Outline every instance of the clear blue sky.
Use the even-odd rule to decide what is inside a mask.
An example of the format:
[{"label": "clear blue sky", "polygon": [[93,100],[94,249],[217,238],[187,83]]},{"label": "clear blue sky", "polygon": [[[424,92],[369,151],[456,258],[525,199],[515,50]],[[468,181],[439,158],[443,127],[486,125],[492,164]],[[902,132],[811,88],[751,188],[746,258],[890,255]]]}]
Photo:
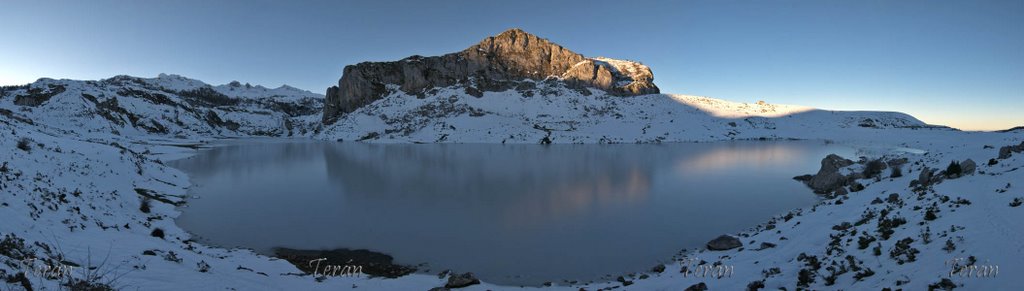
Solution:
[{"label": "clear blue sky", "polygon": [[586,55],[640,60],[654,69],[656,83],[664,92],[708,96],[722,99],[808,105],[826,109],[903,111],[929,122],[968,129],[997,129],[1024,125],[1024,1],[551,1],[257,1],[3,1],[0,5],[0,84],[22,84],[42,77],[84,79],[99,79],[121,74],[151,77],[161,73],[176,73],[218,85],[234,80],[273,87],[286,84],[322,93],[339,79],[343,66],[364,61],[396,60],[413,54],[434,55],[457,51],[511,27],[519,27]]}]

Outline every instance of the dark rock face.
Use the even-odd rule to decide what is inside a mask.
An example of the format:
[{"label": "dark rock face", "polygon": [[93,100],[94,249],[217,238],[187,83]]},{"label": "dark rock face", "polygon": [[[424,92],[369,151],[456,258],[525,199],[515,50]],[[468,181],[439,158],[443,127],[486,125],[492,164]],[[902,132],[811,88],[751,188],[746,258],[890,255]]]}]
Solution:
[{"label": "dark rock face", "polygon": [[606,59],[590,59],[549,41],[517,29],[511,29],[496,36],[490,37],[460,52],[431,57],[413,56],[395,62],[367,62],[346,66],[338,85],[327,89],[323,122],[330,125],[340,116],[381,98],[390,93],[386,85],[397,85],[400,91],[413,95],[421,95],[431,88],[459,85],[466,87],[466,92],[479,97],[483,91],[502,91],[520,87],[524,80],[542,81],[552,76],[561,79],[567,86],[575,88],[591,87],[603,90],[614,95],[625,96],[655,94],[661,92],[653,83],[653,75],[649,68],[639,63]]},{"label": "dark rock face", "polygon": [[742,242],[737,238],[732,236],[726,235],[722,235],[712,240],[707,243],[707,249],[715,251],[728,250],[742,246]]},{"label": "dark rock face", "polygon": [[51,84],[44,88],[29,88],[25,95],[19,95],[15,96],[14,105],[37,107],[41,105],[57,94],[63,93],[66,89],[64,85],[57,85]]}]

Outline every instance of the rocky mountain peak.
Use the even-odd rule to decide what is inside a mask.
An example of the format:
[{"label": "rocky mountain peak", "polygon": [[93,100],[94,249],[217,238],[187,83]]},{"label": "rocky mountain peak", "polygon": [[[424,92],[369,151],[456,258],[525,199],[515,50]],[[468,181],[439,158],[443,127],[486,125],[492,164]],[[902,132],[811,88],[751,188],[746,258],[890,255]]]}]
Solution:
[{"label": "rocky mountain peak", "polygon": [[459,52],[430,57],[414,56],[391,62],[367,62],[346,66],[338,85],[327,89],[323,121],[326,125],[333,123],[338,117],[384,97],[389,93],[386,85],[397,85],[401,91],[411,95],[422,95],[431,88],[457,86],[464,87],[468,95],[480,96],[487,91],[504,91],[519,87],[524,82],[533,82],[551,79],[568,87],[577,89],[590,88],[600,89],[611,95],[624,96],[655,94],[660,92],[653,82],[653,75],[648,67],[635,62],[601,58],[588,58],[550,41],[517,28],[513,28],[486,39]]}]

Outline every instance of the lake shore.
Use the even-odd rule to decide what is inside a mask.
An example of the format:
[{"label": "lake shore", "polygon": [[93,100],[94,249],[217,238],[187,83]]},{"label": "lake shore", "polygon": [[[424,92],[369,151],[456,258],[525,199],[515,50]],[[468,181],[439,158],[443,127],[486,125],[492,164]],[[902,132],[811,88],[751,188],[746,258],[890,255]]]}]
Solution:
[{"label": "lake shore", "polygon": [[[738,234],[746,247],[722,252],[695,250],[683,254],[660,273],[634,274],[621,280],[581,286],[588,289],[621,286],[628,280],[631,288],[655,289],[681,288],[702,282],[713,288],[743,288],[759,280],[767,287],[828,286],[923,288],[949,278],[953,284],[982,288],[1017,284],[1018,277],[1006,276],[980,279],[949,276],[950,266],[944,262],[956,257],[974,257],[975,262],[999,265],[1005,274],[1018,267],[1019,262],[1004,260],[1014,250],[1018,251],[1019,226],[1009,222],[1021,217],[1020,209],[1009,205],[1022,193],[1010,182],[1024,180],[1017,168],[1024,165],[1023,155],[1014,155],[991,166],[982,161],[977,174],[942,182],[918,192],[908,186],[922,167],[943,168],[952,160],[987,161],[997,156],[999,147],[1019,143],[1024,137],[1019,133],[983,133],[887,129],[884,136],[848,136],[834,141],[859,147],[867,157],[891,154],[893,146],[925,150],[927,154],[896,153],[910,160],[903,177],[864,183],[866,188],[781,217]],[[173,140],[162,139],[129,141],[121,138],[98,141],[43,134],[31,127],[17,126],[20,136],[33,136],[29,151],[18,149],[18,139],[4,139],[2,146],[15,150],[5,155],[4,190],[9,193],[0,212],[7,219],[2,229],[13,250],[43,258],[56,258],[82,265],[99,265],[97,257],[106,257],[105,264],[98,267],[121,275],[95,279],[96,283],[152,289],[207,288],[215,287],[256,289],[300,288],[307,289],[367,288],[374,289],[443,287],[448,281],[433,275],[414,274],[395,279],[359,277],[334,277],[319,281],[304,275],[290,263],[244,250],[230,250],[199,245],[173,222],[180,213],[174,204],[184,200],[189,184],[187,175],[164,165],[162,160],[194,154],[193,146],[180,145],[206,143],[211,139]],[[691,257],[732,266],[735,271],[729,278],[711,279],[680,271]],[[888,240],[877,236],[877,223],[897,216],[907,221],[892,228]],[[28,274],[28,284],[56,288],[69,278],[36,278]],[[144,199],[135,189],[147,189],[171,203]],[[876,214],[864,228],[857,224],[867,208]],[[866,233],[877,239],[861,250],[858,241]],[[496,289],[513,288],[483,283],[470,289]],[[938,209],[937,220],[924,220],[928,208]],[[579,289],[556,282],[550,289]],[[768,250],[754,250],[764,242],[776,245]],[[6,265],[5,274],[19,274],[19,270]],[[953,243],[953,251],[944,250],[947,240]],[[927,230],[931,239],[927,244],[921,236]],[[887,202],[891,194],[898,194],[896,202]],[[879,221],[883,210],[890,215]],[[147,202],[149,212],[140,210]],[[181,278],[170,282],[161,278]]]}]

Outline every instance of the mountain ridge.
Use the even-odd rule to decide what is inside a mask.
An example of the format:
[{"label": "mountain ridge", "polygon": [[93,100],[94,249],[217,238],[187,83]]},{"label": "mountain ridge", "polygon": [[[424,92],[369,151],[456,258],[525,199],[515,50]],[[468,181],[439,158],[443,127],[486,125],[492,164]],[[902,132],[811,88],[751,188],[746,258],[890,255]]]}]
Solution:
[{"label": "mountain ridge", "polygon": [[478,96],[484,92],[493,92],[515,89],[524,93],[533,90],[537,81],[556,83],[590,94],[583,88],[596,88],[615,96],[629,96],[661,93],[653,81],[653,74],[647,66],[634,62],[608,59],[600,60],[583,56],[548,40],[526,32],[517,27],[489,37],[461,51],[438,56],[425,57],[416,55],[401,60],[388,62],[364,62],[346,66],[337,86],[328,87],[323,123],[327,125],[334,123],[339,116],[382,98],[389,93],[388,85],[397,85],[397,89],[409,94],[419,96],[432,89],[454,86],[462,87],[468,95]]},{"label": "mountain ridge", "polygon": [[322,111],[323,97],[318,94],[288,86],[271,89],[260,86],[245,86],[235,82],[214,86],[198,80],[171,74],[161,74],[154,78],[144,78],[122,75],[100,80],[80,80],[41,78],[30,84],[0,87],[0,109],[12,116],[44,125],[51,129],[88,138],[95,137],[133,135],[193,138],[246,136],[280,136],[309,135],[318,130],[319,116]]}]

